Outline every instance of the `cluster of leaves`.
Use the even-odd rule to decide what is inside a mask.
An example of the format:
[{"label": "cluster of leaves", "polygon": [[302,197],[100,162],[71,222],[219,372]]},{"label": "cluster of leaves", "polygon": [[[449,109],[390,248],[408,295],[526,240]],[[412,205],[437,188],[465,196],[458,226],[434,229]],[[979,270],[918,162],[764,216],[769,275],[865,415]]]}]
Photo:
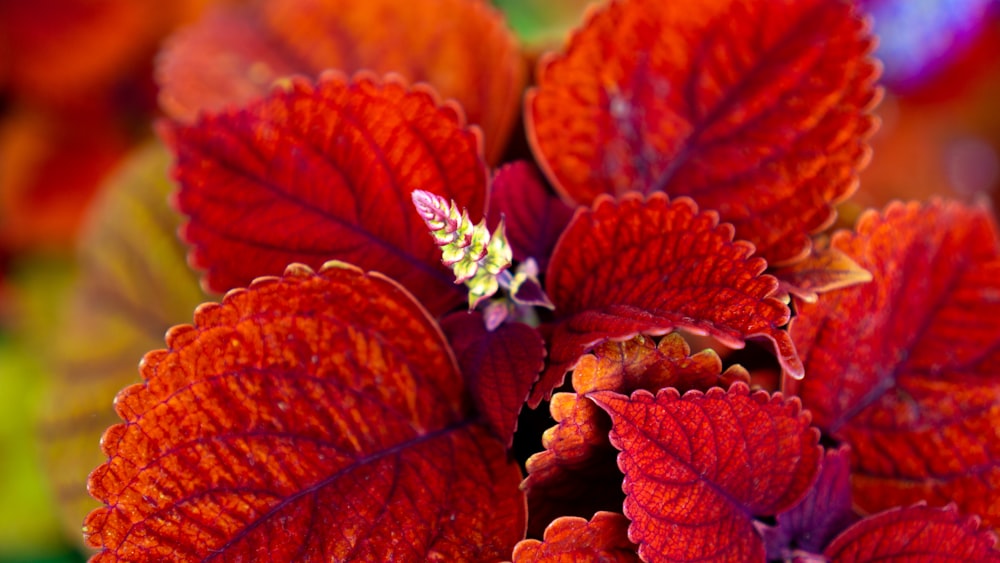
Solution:
[{"label": "cluster of leaves", "polygon": [[[898,204],[864,214],[854,230],[819,237],[835,218],[834,205],[853,194],[875,123],[877,65],[867,22],[851,3],[832,0],[668,2],[617,0],[592,11],[562,50],[542,57],[522,103],[529,153],[512,136],[527,79],[518,47],[497,12],[478,0],[263,1],[219,12],[173,40],[161,58],[163,138],[174,155],[175,203],[186,218],[181,230],[206,286],[227,296],[196,309],[194,323],[169,330],[166,349],[148,353],[140,366],[144,381],[119,393],[115,408],[123,420],[102,438],[107,461],[90,475],[90,493],[103,503],[84,523],[96,560],[715,561],[908,559],[1000,561],[993,530],[1000,527],[1000,237],[989,209],[949,202]],[[515,262],[538,265],[551,312],[498,297],[473,312],[411,200],[414,189],[456,204],[470,220],[506,233]],[[523,470],[508,452],[532,427],[517,428],[520,410],[547,402],[555,423]],[[765,344],[782,375],[780,392],[767,386],[763,370],[724,364],[719,351],[743,348],[749,340]],[[505,308],[502,324],[487,318],[491,306]]]}]

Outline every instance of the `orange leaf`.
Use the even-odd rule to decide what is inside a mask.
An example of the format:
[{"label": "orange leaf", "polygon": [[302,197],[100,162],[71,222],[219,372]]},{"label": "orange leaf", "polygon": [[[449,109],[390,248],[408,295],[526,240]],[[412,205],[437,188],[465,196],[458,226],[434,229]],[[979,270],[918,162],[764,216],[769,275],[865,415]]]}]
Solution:
[{"label": "orange leaf", "polygon": [[629,522],[623,515],[610,512],[597,512],[589,522],[579,517],[562,517],[556,520],[545,530],[544,541],[532,540],[523,540],[515,548],[513,555],[513,563],[571,563],[589,561],[604,563],[622,563],[639,562],[637,547],[628,538],[627,533]]},{"label": "orange leaf", "polygon": [[803,257],[809,248],[809,235],[828,226],[834,215],[832,205],[848,197],[857,187],[857,170],[865,164],[869,150],[864,140],[874,129],[875,119],[868,113],[879,97],[874,85],[879,67],[867,56],[874,43],[865,24],[847,1],[811,0],[793,1],[711,0],[694,3],[632,0],[612,2],[592,16],[561,53],[542,60],[538,70],[538,86],[526,96],[526,117],[530,142],[549,178],[565,198],[587,205],[601,194],[621,195],[634,190],[647,194],[661,190],[673,196],[690,195],[702,208],[717,210],[724,221],[733,223],[739,238],[751,241],[774,266]]},{"label": "orange leaf", "polygon": [[205,304],[196,311],[194,326],[178,326],[167,334],[168,349],[147,353],[141,369],[145,382],[121,391],[115,407],[126,423],[110,428],[101,442],[109,460],[91,474],[90,492],[105,504],[85,521],[89,544],[102,550],[94,561],[315,560],[495,560],[505,557],[523,536],[525,506],[517,487],[521,471],[507,458],[504,446],[476,421],[454,359],[437,325],[401,286],[378,274],[368,274],[342,263],[330,263],[318,274],[301,265],[291,265],[283,278],[261,278],[247,289],[230,292],[221,304]]},{"label": "orange leaf", "polygon": [[162,86],[161,105],[175,118],[191,122],[200,110],[216,111],[233,104],[244,104],[267,93],[276,81],[298,73],[314,78],[325,69],[334,69],[348,75],[364,70],[378,74],[399,73],[410,83],[427,82],[445,98],[455,98],[464,109],[470,122],[482,126],[489,161],[498,161],[516,119],[526,74],[515,40],[497,11],[482,0],[265,0],[246,7],[217,12],[172,39],[160,61],[157,75]]},{"label": "orange leaf", "polygon": [[859,522],[834,539],[824,552],[825,559],[834,563],[860,563],[876,561],[925,561],[929,562],[962,561],[974,561],[978,563],[999,563],[1000,559],[996,535],[980,528],[978,519],[959,514],[953,506],[941,509],[918,505],[905,508],[896,508],[874,515]]},{"label": "orange leaf", "polygon": [[686,197],[671,201],[661,192],[645,199],[633,193],[614,203],[607,195],[596,200],[593,209],[579,210],[557,244],[547,271],[546,288],[559,319],[550,339],[550,364],[533,391],[529,403],[533,407],[550,394],[582,355],[603,341],[626,339],[639,333],[662,334],[678,328],[713,337],[728,347],[742,348],[747,338],[761,337],[772,341],[784,370],[798,377],[803,371],[790,337],[781,327],[787,323],[790,314],[786,305],[773,297],[778,283],[772,276],[761,275],[767,264],[760,258],[749,258],[754,249],[746,242],[733,240],[732,225],[719,225],[715,212],[699,212],[694,203]]},{"label": "orange leaf", "polygon": [[834,437],[851,445],[855,502],[864,510],[873,512],[923,500],[938,506],[955,500],[963,512],[981,515],[989,525],[1000,529],[1000,435],[994,430],[1000,426],[1000,243],[990,211],[937,201],[926,204],[891,204],[883,213],[867,212],[859,221],[855,233],[841,232],[833,237],[832,245],[872,272],[875,281],[826,294],[815,304],[802,304],[790,331],[805,360],[808,376],[801,383],[786,381],[786,390],[798,393],[820,427]]},{"label": "orange leaf", "polygon": [[574,370],[572,380],[575,393],[557,393],[551,398],[550,411],[557,425],[543,433],[542,442],[545,450],[531,456],[526,465],[529,474],[522,485],[528,496],[529,508],[529,534],[540,534],[546,524],[559,515],[589,516],[598,510],[618,510],[623,499],[619,487],[609,486],[595,488],[594,483],[611,483],[621,478],[614,460],[614,451],[607,438],[611,422],[585,394],[605,390],[628,394],[639,389],[655,392],[666,387],[678,388],[682,392],[692,389],[706,390],[716,385],[727,386],[736,381],[750,381],[744,368],[734,366],[722,373],[721,360],[713,350],[705,350],[693,355],[681,334],[671,333],[656,343],[650,338],[641,335],[625,342],[607,342],[581,358]]}]

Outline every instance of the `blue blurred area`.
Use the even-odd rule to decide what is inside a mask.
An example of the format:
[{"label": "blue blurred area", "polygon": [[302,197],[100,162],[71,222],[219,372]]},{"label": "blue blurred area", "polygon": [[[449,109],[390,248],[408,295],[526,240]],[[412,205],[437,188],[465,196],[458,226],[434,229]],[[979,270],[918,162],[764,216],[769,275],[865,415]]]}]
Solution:
[{"label": "blue blurred area", "polygon": [[883,82],[891,89],[902,93],[919,87],[931,79],[951,61],[974,42],[987,27],[987,22],[1000,11],[1000,0],[867,0],[863,5],[874,19],[875,31],[881,40],[876,54],[885,64]]}]

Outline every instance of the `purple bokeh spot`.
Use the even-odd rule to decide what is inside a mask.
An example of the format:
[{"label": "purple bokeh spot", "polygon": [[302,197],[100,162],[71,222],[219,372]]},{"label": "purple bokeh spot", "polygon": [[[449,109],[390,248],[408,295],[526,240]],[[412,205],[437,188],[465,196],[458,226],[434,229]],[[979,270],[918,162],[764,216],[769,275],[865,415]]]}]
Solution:
[{"label": "purple bokeh spot", "polygon": [[879,38],[879,45],[876,54],[883,62],[885,66],[883,81],[892,90],[903,91],[918,87],[930,79],[973,42],[984,29],[988,20],[1000,7],[999,0],[868,0],[862,4],[874,19],[875,31]]}]

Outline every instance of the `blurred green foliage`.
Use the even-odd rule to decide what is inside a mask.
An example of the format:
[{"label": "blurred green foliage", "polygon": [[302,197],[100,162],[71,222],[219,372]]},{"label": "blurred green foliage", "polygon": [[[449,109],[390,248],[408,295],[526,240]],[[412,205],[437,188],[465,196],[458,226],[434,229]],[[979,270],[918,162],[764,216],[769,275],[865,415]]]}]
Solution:
[{"label": "blurred green foliage", "polygon": [[63,303],[72,275],[71,261],[68,256],[44,256],[22,261],[15,265],[9,282],[15,298],[9,326],[0,327],[0,563],[82,561],[83,557],[67,544],[55,508],[54,500],[40,463],[36,429],[37,412],[47,379],[47,363],[52,343],[47,341]]}]

